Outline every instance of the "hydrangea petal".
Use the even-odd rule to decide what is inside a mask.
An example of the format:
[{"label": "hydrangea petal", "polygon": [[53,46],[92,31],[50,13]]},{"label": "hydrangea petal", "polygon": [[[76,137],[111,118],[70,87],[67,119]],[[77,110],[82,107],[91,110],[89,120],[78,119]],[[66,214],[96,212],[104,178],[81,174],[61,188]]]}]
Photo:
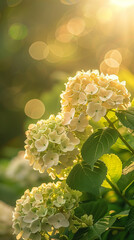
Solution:
[{"label": "hydrangea petal", "polygon": [[48,146],[48,142],[49,143],[46,137],[44,136],[43,135],[40,139],[35,141],[35,147],[36,147],[38,152],[41,152],[46,150]]}]

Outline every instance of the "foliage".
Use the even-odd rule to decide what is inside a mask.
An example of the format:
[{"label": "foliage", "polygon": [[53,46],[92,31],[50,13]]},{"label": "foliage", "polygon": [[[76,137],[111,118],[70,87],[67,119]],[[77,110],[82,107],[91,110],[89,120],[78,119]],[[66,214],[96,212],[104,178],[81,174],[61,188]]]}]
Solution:
[{"label": "foliage", "polygon": [[117,113],[116,114],[121,123],[126,127],[131,129],[134,130],[134,109],[132,106],[131,108],[127,108],[129,109],[125,111],[120,111]]},{"label": "foliage", "polygon": [[73,168],[68,177],[67,180],[68,185],[73,189],[79,190],[79,191],[91,193],[91,194],[99,196],[99,190],[102,183],[106,176],[106,166],[102,162],[98,161],[94,167],[93,171],[87,163],[82,164],[78,164]]},{"label": "foliage", "polygon": [[[118,156],[114,154],[104,154],[101,158],[101,162],[102,160],[105,164],[107,168],[107,178],[108,178],[114,183],[118,182],[118,181],[120,178],[122,174],[122,163]],[[111,187],[106,180],[105,180],[102,185],[103,187],[107,188],[111,188]]]},{"label": "foliage", "polygon": [[108,152],[110,148],[116,141],[118,137],[118,134],[114,129],[108,128],[104,129],[100,129],[95,133],[90,136],[87,141],[83,144],[82,151],[81,151],[83,159],[84,159],[92,168],[94,164],[103,154]]},{"label": "foliage", "polygon": [[109,218],[111,217],[104,217],[106,218],[102,218],[91,227],[85,231],[83,231],[83,229],[78,231],[75,235],[73,239],[74,240],[80,239],[83,240],[89,240],[89,239],[93,240],[97,239],[101,239],[101,237],[102,233],[109,229],[115,221],[115,218],[113,217]]},{"label": "foliage", "polygon": [[[119,235],[123,230],[122,240],[127,236],[131,238],[131,234],[134,230],[134,202],[133,198],[134,194],[134,182],[133,178],[134,170],[133,156],[134,152],[133,147],[134,107],[129,107],[130,103],[129,94],[124,84],[120,83],[116,76],[112,76],[99,75],[98,71],[86,72],[78,72],[75,78],[70,78],[66,86],[66,90],[61,95],[61,112],[56,116],[52,115],[46,120],[41,120],[36,123],[29,126],[26,135],[25,158],[28,158],[31,166],[36,170],[43,173],[47,171],[54,182],[46,184],[44,182],[41,186],[25,191],[24,195],[17,201],[13,216],[13,226],[17,239],[32,240],[54,239],[83,240],[108,239],[112,231],[118,231]],[[129,158],[124,161],[122,156],[124,150]],[[103,83],[107,86],[106,90],[102,87]],[[119,108],[127,108],[123,111]],[[120,91],[122,95],[117,95]],[[99,99],[97,103],[95,99]]]}]

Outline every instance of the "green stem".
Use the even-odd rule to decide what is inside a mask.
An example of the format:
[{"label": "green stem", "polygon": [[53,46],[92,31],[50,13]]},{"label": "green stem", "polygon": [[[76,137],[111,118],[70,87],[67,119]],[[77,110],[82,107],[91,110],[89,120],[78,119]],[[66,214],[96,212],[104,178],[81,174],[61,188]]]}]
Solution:
[{"label": "green stem", "polygon": [[118,130],[114,125],[113,122],[111,122],[109,118],[106,116],[105,117],[105,118],[109,124],[109,126],[110,126],[118,132],[118,135],[120,139],[121,139],[131,152],[133,154],[134,154],[134,150],[122,136]]},{"label": "green stem", "polygon": [[127,200],[125,196],[123,195],[122,194],[117,185],[116,185],[106,177],[106,180],[110,185],[117,195],[121,198],[122,198],[123,201],[131,207],[132,206],[131,203]]},{"label": "green stem", "polygon": [[124,231],[125,229],[125,227],[118,227],[114,226],[109,228],[111,230],[117,230]]},{"label": "green stem", "polygon": [[82,222],[82,220],[81,219],[74,215],[73,218],[80,222]]}]

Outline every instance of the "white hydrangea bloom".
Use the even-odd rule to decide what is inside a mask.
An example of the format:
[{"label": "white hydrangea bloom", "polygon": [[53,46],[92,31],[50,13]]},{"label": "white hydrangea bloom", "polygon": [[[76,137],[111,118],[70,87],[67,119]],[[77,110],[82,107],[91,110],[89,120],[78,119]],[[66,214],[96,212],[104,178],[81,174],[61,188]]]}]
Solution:
[{"label": "white hydrangea bloom", "polygon": [[90,83],[92,84],[88,84],[84,90],[84,91],[88,96],[88,94],[93,95],[97,93],[98,89],[98,87],[94,84]]},{"label": "white hydrangea bloom", "polygon": [[48,146],[49,141],[48,140],[45,136],[41,136],[41,138],[36,140],[35,142],[35,146],[38,152],[42,152],[46,150]]},{"label": "white hydrangea bloom", "polygon": [[[39,187],[33,188],[31,192],[29,190],[25,191],[24,195],[16,203],[16,207],[13,214],[13,222],[14,234],[16,234],[18,240],[22,238],[22,239],[26,240],[31,239],[40,239],[45,233],[49,232],[50,236],[55,228],[60,234],[61,229],[69,227],[72,222],[74,215],[74,209],[77,207],[80,200],[81,193],[79,191],[71,190],[65,182],[57,182],[56,184],[54,183],[43,184]],[[25,212],[25,207],[28,202],[30,208],[28,212]]]},{"label": "white hydrangea bloom", "polygon": [[27,215],[23,218],[23,221],[26,223],[31,223],[38,219],[38,217],[34,212],[30,211],[29,211]]},{"label": "white hydrangea bloom", "polygon": [[[39,170],[42,174],[46,169],[51,176],[52,176],[52,171],[54,174],[53,178],[56,177],[56,166],[60,167],[61,172],[63,168],[67,168],[67,164],[66,166],[60,161],[61,157],[65,155],[67,159],[71,159],[71,163],[69,160],[69,167],[73,165],[73,161],[76,160],[78,153],[75,155],[74,152],[75,149],[78,149],[78,145],[80,141],[75,135],[75,133],[70,130],[64,125],[63,124],[63,119],[61,115],[56,115],[58,116],[51,115],[49,119],[47,120],[41,120],[36,123],[38,124],[32,124],[32,126],[30,125],[29,129],[26,133],[27,138],[25,142],[26,143],[25,150],[26,148],[25,154],[25,158],[29,160],[30,164],[31,165],[32,165],[35,170]],[[75,114],[74,113],[74,109],[70,114],[71,115]],[[68,122],[70,117],[68,113],[68,118]],[[72,154],[72,159],[71,157]],[[59,170],[58,173],[59,175]]]},{"label": "white hydrangea bloom", "polygon": [[113,104],[117,106],[119,104],[123,104],[123,96],[121,95],[113,94],[112,98],[111,98],[113,102]]},{"label": "white hydrangea bloom", "polygon": [[5,172],[5,177],[9,179],[17,182],[22,186],[30,185],[28,186],[38,185],[42,183],[42,181],[46,180],[48,177],[48,176],[47,172],[42,175],[38,171],[34,171],[33,168],[32,169],[29,165],[28,159],[27,161],[24,157],[25,152],[23,151],[19,151],[16,157],[13,158],[10,162]]},{"label": "white hydrangea bloom", "polygon": [[54,153],[50,151],[48,151],[43,157],[43,161],[45,162],[44,166],[46,170],[47,169],[53,166],[58,164],[59,160],[59,155],[56,153]]},{"label": "white hydrangea bloom", "polygon": [[58,134],[56,130],[52,131],[49,135],[49,140],[50,142],[60,144],[61,138],[61,134]]},{"label": "white hydrangea bloom", "polygon": [[106,101],[111,98],[112,94],[113,96],[113,91],[111,90],[107,90],[104,88],[100,88],[98,95],[99,95],[100,100],[105,101]]},{"label": "white hydrangea bloom", "polygon": [[66,218],[62,213],[58,213],[52,216],[48,217],[48,223],[54,227],[55,229],[59,229],[61,227],[68,227],[69,226],[69,222],[67,218],[66,220]]},{"label": "white hydrangea bloom", "polygon": [[64,115],[63,125],[67,125],[71,123],[69,122],[71,122],[73,118],[75,113],[75,109],[73,108],[69,111],[71,112],[66,112]]},{"label": "white hydrangea bloom", "polygon": [[101,117],[105,116],[106,112],[106,108],[101,105],[100,103],[90,102],[87,107],[87,114],[95,120],[93,121],[98,121],[102,118]]},{"label": "white hydrangea bloom", "polygon": [[73,119],[70,123],[70,128],[74,131],[83,132],[87,126],[88,126],[89,122],[85,114],[83,113],[81,113],[78,117],[74,117]]},{"label": "white hydrangea bloom", "polygon": [[[63,113],[64,119],[63,124],[67,125],[71,128],[76,131],[81,132],[85,130],[87,126],[83,126],[83,121],[77,125],[81,114],[85,114],[86,121],[92,117],[94,121],[99,121],[101,117],[105,116],[107,110],[112,109],[127,109],[130,105],[130,95],[127,90],[125,86],[125,81],[121,82],[119,81],[118,76],[114,75],[104,75],[103,73],[99,74],[97,70],[93,71],[88,71],[86,72],[82,71],[77,73],[75,77],[70,77],[66,85],[66,89],[61,95],[62,115]],[[93,103],[97,107],[93,111]],[[74,127],[76,123],[77,127]]]}]

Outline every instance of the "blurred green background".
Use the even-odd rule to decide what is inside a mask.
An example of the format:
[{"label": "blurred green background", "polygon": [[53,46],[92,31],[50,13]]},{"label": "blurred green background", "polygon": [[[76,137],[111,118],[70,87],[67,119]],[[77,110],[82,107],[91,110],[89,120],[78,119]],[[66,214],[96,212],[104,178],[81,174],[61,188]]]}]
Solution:
[{"label": "blurred green background", "polygon": [[[134,0],[0,0],[0,140],[0,200],[10,205],[14,206],[17,198],[20,197],[25,189],[49,180],[47,176],[39,176],[37,172],[36,177],[28,179],[27,176],[33,176],[32,171],[25,162],[23,168],[23,154],[17,152],[24,150],[25,130],[26,132],[29,123],[33,123],[42,118],[48,118],[50,114],[56,114],[60,109],[60,94],[63,89],[68,76],[72,76],[79,70],[97,69],[106,74],[118,74],[121,80],[127,81],[127,87],[131,92],[133,98],[134,91],[134,26]],[[14,158],[19,160],[11,160]],[[27,174],[25,172],[28,167]]]}]

